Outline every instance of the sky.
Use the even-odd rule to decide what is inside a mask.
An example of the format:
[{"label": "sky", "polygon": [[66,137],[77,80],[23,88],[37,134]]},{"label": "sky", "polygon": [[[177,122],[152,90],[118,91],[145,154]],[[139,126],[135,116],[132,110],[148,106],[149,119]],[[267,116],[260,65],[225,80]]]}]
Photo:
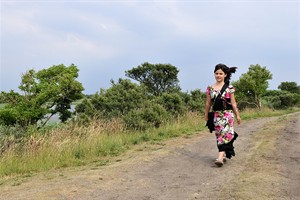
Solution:
[{"label": "sky", "polygon": [[247,73],[249,66],[258,64],[268,69],[274,77],[269,82],[269,89],[276,90],[279,84],[286,81],[295,82],[299,85],[300,77],[300,1],[252,0],[229,1],[185,0],[136,1],[132,0],[83,1],[43,0],[36,1],[16,0],[0,0],[1,23],[0,46],[0,91],[18,91],[22,75],[32,68],[37,71],[61,64],[68,66],[75,64],[79,70],[78,81],[82,83],[85,94],[94,94],[101,89],[111,88],[111,80],[116,81],[120,78],[127,78],[124,72],[147,62],[154,64],[170,64],[176,67],[179,71],[178,75],[179,83],[183,92],[199,89],[202,91],[215,82],[213,71],[216,64],[222,63],[230,67],[234,66],[238,68],[236,73],[232,75],[232,81],[237,81],[242,74]]}]

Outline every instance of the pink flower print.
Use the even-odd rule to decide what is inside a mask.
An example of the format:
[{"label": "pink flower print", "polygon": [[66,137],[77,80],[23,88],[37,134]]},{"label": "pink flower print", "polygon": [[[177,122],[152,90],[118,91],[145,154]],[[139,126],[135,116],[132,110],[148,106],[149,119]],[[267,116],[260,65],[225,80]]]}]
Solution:
[{"label": "pink flower print", "polygon": [[229,118],[231,118],[232,117],[230,112],[225,112],[224,115],[224,117]]},{"label": "pink flower print", "polygon": [[222,135],[219,135],[217,141],[218,139],[218,143],[223,143],[223,140]]},{"label": "pink flower print", "polygon": [[232,137],[232,134],[231,133],[227,133],[226,132],[225,137],[227,141],[231,141]]},{"label": "pink flower print", "polygon": [[232,117],[230,118],[229,119],[229,125],[232,126],[234,125],[234,121]]},{"label": "pink flower print", "polygon": [[215,129],[217,132],[221,132],[219,131],[222,130],[224,128],[220,125],[217,125],[216,127],[215,125]]},{"label": "pink flower print", "polygon": [[206,92],[206,94],[210,94],[210,87],[207,87]]},{"label": "pink flower print", "polygon": [[230,98],[230,93],[226,92],[228,93],[225,93],[225,98]]}]

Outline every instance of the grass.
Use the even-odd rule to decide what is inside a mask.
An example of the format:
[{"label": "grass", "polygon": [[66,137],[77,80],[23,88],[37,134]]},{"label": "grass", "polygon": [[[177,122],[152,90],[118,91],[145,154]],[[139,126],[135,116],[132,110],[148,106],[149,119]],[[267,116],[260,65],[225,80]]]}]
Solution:
[{"label": "grass", "polygon": [[282,115],[290,113],[297,111],[299,111],[299,108],[291,108],[284,110],[274,110],[267,108],[263,108],[262,110],[254,109],[247,109],[242,112],[241,112],[240,116],[241,115],[242,120],[249,120],[258,118],[263,117],[279,116]]},{"label": "grass", "polygon": [[[71,125],[67,126],[59,126],[49,130],[42,134],[38,132],[34,133],[29,137],[20,142],[11,137],[7,137],[4,143],[9,145],[1,155],[0,160],[0,178],[12,177],[55,169],[85,165],[93,163],[97,166],[107,165],[111,158],[118,156],[137,145],[147,143],[150,145],[155,144],[174,137],[188,137],[201,131],[207,129],[202,115],[194,113],[188,113],[187,115],[177,120],[156,129],[150,129],[146,131],[126,131],[121,121],[116,120],[108,122],[96,121],[88,127],[76,126]],[[247,110],[242,112],[241,116],[243,120],[279,115],[297,111],[292,109],[279,111],[265,110],[262,113],[255,110]]]},{"label": "grass", "polygon": [[54,169],[77,166],[100,162],[103,166],[103,160],[109,160],[109,158],[117,156],[125,152],[133,146],[147,142],[151,143],[182,135],[188,135],[204,129],[204,125],[199,127],[199,123],[204,124],[200,116],[193,114],[189,114],[181,119],[157,129],[152,129],[142,132],[138,131],[134,132],[127,132],[121,122],[116,120],[108,122],[96,121],[88,127],[75,127],[69,126],[55,127],[46,134],[33,133],[32,136],[21,142],[17,142],[12,137],[6,139],[10,147],[6,149],[0,158],[0,177],[11,176],[35,172],[40,172]]}]

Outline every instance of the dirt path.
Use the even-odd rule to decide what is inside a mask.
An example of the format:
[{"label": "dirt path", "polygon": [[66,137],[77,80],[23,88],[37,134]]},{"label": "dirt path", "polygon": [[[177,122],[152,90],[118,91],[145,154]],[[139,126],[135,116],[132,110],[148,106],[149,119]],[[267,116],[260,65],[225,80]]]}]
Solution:
[{"label": "dirt path", "polygon": [[236,127],[239,136],[235,144],[236,156],[225,164],[222,168],[215,167],[212,161],[216,158],[217,152],[214,136],[205,131],[189,138],[176,138],[158,145],[142,146],[123,155],[122,161],[106,166],[88,166],[71,170],[49,172],[32,177],[26,178],[17,183],[4,184],[0,186],[1,194],[0,199],[45,200],[124,200],[158,200],[227,199],[298,199],[300,186],[300,151],[299,147],[300,141],[300,123],[299,118],[300,112],[282,117],[273,117],[248,121]]}]

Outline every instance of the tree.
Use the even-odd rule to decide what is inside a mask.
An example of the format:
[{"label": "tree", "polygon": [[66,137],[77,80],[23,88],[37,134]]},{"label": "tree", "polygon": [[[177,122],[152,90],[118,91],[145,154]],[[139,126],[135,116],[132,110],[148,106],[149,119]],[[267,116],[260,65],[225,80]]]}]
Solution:
[{"label": "tree", "polygon": [[285,109],[289,107],[293,107],[298,106],[300,105],[300,95],[297,93],[293,93],[283,90],[269,90],[264,94],[263,99],[263,100],[267,102],[267,106],[268,106],[273,109]]},{"label": "tree", "polygon": [[[250,66],[247,73],[241,75],[240,79],[234,83],[232,84],[236,87],[237,91],[237,96],[241,98],[245,102],[248,104],[254,104],[257,108],[261,109],[261,98],[267,90],[268,86],[268,80],[272,79],[272,75],[269,70],[266,69],[266,67],[261,67],[261,66],[257,64],[255,65],[250,65]],[[239,102],[242,103],[241,99]]]},{"label": "tree", "polygon": [[177,76],[179,71],[176,67],[171,65],[172,64],[151,64],[147,62],[146,62],[141,65],[137,67],[127,71],[124,72],[126,76],[135,80],[146,86],[146,87],[150,93],[156,96],[158,96],[165,92],[171,92],[180,91],[179,82],[178,77]]},{"label": "tree", "polygon": [[287,91],[291,93],[300,93],[300,86],[296,84],[298,83],[294,82],[281,82],[281,83],[278,87],[278,89],[285,91]]},{"label": "tree", "polygon": [[146,91],[144,87],[132,82],[128,79],[119,79],[117,83],[111,80],[112,86],[108,90],[101,89],[100,94],[96,93],[89,101],[89,103],[83,100],[82,104],[77,105],[75,109],[78,114],[81,115],[84,113],[91,117],[96,117],[100,116],[105,118],[120,117],[132,110],[136,108],[140,107],[147,98]]},{"label": "tree", "polygon": [[123,116],[123,119],[127,127],[131,129],[138,130],[145,130],[149,128],[156,127],[156,128],[160,127],[160,125],[166,122],[170,119],[171,114],[160,104],[154,101],[147,100],[141,106],[128,112],[128,113]]},{"label": "tree", "polygon": [[156,97],[155,101],[160,105],[161,105],[172,115],[176,117],[182,114],[187,110],[182,97],[179,93],[163,93],[161,96],[157,97]]},{"label": "tree", "polygon": [[57,65],[37,72],[33,69],[22,75],[22,79],[19,88],[22,92],[22,95],[12,90],[8,93],[2,91],[2,96],[5,102],[7,103],[3,109],[0,109],[0,122],[1,122],[7,125],[13,125],[18,124],[23,126],[34,125],[38,123],[38,121],[42,121],[42,126],[44,126],[53,115],[58,114],[61,121],[64,122],[71,117],[71,103],[83,97],[82,92],[84,89],[81,83],[76,80],[78,76],[78,68],[73,64],[68,67],[61,65]]},{"label": "tree", "polygon": [[206,94],[205,92],[201,92],[201,90],[199,89],[194,90],[190,91],[190,94],[186,93],[190,98],[185,100],[186,103],[189,109],[189,110],[204,113],[205,104]]},{"label": "tree", "polygon": [[1,92],[0,95],[0,104],[5,103],[4,101],[4,97],[3,99]]}]

